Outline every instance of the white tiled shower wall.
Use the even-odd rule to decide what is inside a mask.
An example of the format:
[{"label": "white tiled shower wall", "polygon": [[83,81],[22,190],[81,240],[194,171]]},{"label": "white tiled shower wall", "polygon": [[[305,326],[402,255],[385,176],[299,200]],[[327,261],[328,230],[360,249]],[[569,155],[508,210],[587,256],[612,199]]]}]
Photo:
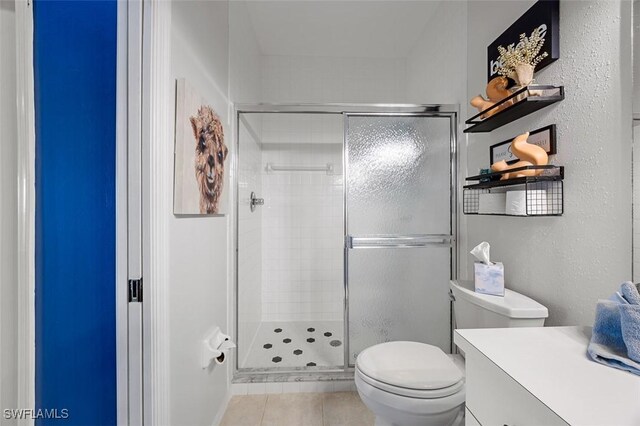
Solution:
[{"label": "white tiled shower wall", "polygon": [[324,172],[276,172],[263,174],[263,195],[265,199],[265,207],[263,211],[262,292],[262,315],[264,321],[333,320],[341,320],[343,315],[343,262],[342,255],[343,237],[342,140],[329,144],[267,144],[263,144],[263,163],[271,162],[277,165],[318,165],[333,164],[335,170],[331,175]]}]

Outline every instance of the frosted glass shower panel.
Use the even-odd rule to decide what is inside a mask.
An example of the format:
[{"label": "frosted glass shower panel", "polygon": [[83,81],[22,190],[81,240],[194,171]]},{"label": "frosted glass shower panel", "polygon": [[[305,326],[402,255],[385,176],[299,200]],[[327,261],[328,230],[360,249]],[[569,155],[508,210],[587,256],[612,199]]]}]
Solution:
[{"label": "frosted glass shower panel", "polygon": [[353,364],[358,353],[370,346],[383,342],[405,340],[429,343],[449,352],[449,300],[448,291],[450,252],[449,247],[441,246],[419,248],[373,249],[355,249],[349,251],[349,332],[350,356],[349,363]]},{"label": "frosted glass shower panel", "polygon": [[450,117],[394,116],[349,116],[347,135],[348,163],[347,197],[349,201],[348,222],[349,234],[413,234],[417,232],[425,234],[450,234],[450,167],[451,163],[450,136]]},{"label": "frosted glass shower panel", "polygon": [[393,116],[356,116],[347,117],[347,265],[349,349],[349,364],[353,364],[358,353],[367,347],[387,341],[407,340],[428,343],[449,351],[449,311],[448,285],[452,268],[452,219],[451,208],[452,160],[451,117]]}]

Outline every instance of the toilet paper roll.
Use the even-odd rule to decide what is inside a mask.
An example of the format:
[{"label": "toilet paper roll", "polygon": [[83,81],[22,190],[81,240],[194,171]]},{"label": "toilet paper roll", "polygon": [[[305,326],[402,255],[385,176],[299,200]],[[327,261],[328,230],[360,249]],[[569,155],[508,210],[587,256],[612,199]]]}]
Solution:
[{"label": "toilet paper roll", "polygon": [[547,194],[546,190],[515,190],[513,191],[508,191],[506,198],[506,214],[515,216],[538,215],[547,214]]},{"label": "toilet paper roll", "polygon": [[237,347],[236,346],[233,342],[229,341],[224,341],[219,347],[217,351],[221,354],[214,358],[216,359],[215,360],[216,364],[223,364],[226,362],[227,358],[226,353],[229,349]]},{"label": "toilet paper roll", "polygon": [[230,340],[230,336],[225,334],[220,331],[219,327],[216,328],[202,340],[201,357],[201,367],[205,370],[214,360],[216,364],[221,364],[225,363],[228,357],[227,354],[229,350],[236,347],[235,343]]},{"label": "toilet paper roll", "polygon": [[506,197],[506,193],[480,193],[479,196],[479,203],[478,214],[505,214]]}]

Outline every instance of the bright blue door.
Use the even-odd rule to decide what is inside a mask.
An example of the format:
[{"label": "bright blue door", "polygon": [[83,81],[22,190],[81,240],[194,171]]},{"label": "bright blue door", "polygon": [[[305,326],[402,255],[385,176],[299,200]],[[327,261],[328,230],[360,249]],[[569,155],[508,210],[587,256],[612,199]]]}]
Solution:
[{"label": "bright blue door", "polygon": [[36,134],[36,409],[68,409],[68,420],[38,419],[38,425],[116,425],[115,237],[116,57],[117,3],[113,1],[62,1],[36,0],[34,6],[34,43]]}]

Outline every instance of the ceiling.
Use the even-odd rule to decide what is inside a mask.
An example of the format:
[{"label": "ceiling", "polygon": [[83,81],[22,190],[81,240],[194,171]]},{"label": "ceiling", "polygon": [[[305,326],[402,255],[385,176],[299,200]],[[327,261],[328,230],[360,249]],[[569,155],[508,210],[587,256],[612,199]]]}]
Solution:
[{"label": "ceiling", "polygon": [[400,0],[370,1],[363,0],[337,1],[304,0],[286,1],[263,1],[247,1],[250,19],[263,54],[269,55],[319,56],[393,58],[406,57],[417,42],[426,25],[438,6],[439,1],[404,1]]}]

